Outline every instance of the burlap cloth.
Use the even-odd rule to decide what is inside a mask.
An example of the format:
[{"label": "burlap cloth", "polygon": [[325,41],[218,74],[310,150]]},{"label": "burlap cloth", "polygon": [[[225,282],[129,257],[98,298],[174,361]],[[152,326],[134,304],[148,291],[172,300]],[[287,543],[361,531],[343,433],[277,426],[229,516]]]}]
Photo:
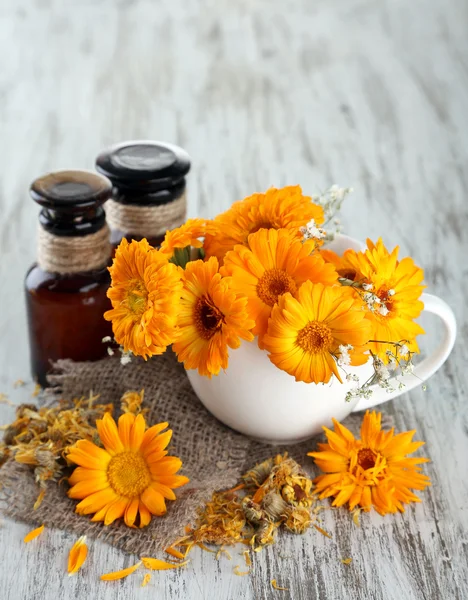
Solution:
[{"label": "burlap cloth", "polygon": [[[219,422],[204,408],[195,395],[182,367],[171,352],[148,361],[134,359],[130,365],[122,366],[116,357],[96,362],[75,363],[61,360],[56,366],[57,375],[50,376],[51,383],[59,385],[57,389],[63,398],[69,399],[99,392],[101,403],[114,402],[118,411],[121,396],[128,390],[145,390],[145,405],[150,409],[147,418],[149,424],[167,420],[174,433],[169,451],[183,460],[182,473],[190,478],[190,483],[176,491],[178,498],[175,502],[167,501],[168,511],[164,517],[152,519],[151,524],[143,529],[131,529],[119,522],[106,527],[74,512],[76,502],[66,496],[67,484],[50,484],[43,503],[36,511],[31,511],[38,494],[38,488],[29,469],[10,460],[0,470],[2,511],[4,515],[32,524],[41,524],[100,539],[129,553],[150,555],[165,547],[183,533],[184,526],[193,522],[197,510],[215,491],[232,487],[238,482],[240,475],[260,461],[286,451],[312,474],[318,474],[312,460],[305,454],[315,448],[316,440],[289,446],[274,446],[257,442],[237,433]],[[361,415],[352,415],[344,422],[355,434],[359,430]],[[387,418],[386,426],[391,424]]]}]

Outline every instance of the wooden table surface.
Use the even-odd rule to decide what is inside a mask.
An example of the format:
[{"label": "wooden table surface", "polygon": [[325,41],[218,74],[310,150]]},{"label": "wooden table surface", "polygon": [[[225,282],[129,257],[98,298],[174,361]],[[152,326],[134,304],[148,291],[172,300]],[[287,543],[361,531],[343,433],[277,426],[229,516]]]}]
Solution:
[{"label": "wooden table surface", "polygon": [[[400,516],[365,516],[359,530],[342,511],[328,511],[323,525],[334,535],[332,541],[312,531],[301,537],[285,539],[257,556],[250,576],[238,577],[231,570],[243,560],[236,553],[231,561],[197,550],[184,572],[155,574],[146,589],[140,589],[141,575],[116,583],[99,582],[98,574],[133,564],[135,558],[93,541],[88,562],[79,577],[65,576],[66,553],[75,539],[63,532],[48,530],[37,543],[27,546],[21,541],[29,527],[3,519],[0,529],[0,597],[5,600],[74,599],[299,599],[466,599],[468,595],[468,477],[467,349],[468,245],[468,3],[464,0],[315,0],[173,0],[164,3],[153,0],[5,0],[0,3],[0,159],[0,390],[16,403],[30,399],[32,384],[13,391],[13,381],[30,377],[22,285],[25,272],[35,256],[37,209],[28,196],[29,181],[46,171],[61,168],[92,168],[94,157],[102,147],[119,140],[145,138],[172,141],[186,148],[194,159],[189,182],[190,215],[212,216],[235,200],[270,186],[300,183],[309,194],[335,183],[356,188],[343,211],[348,233],[359,238],[383,236],[388,245],[398,244],[425,268],[428,290],[445,298],[456,311],[460,329],[458,343],[449,361],[430,381],[426,393],[419,389],[386,405],[400,430],[416,429],[432,462],[425,468],[434,485],[423,494],[424,501]],[[429,347],[440,332],[434,321],[427,320]],[[1,423],[10,422],[14,409],[1,405]],[[269,580],[275,578],[291,591],[273,591]],[[339,559],[351,556],[354,562],[346,567]]]}]

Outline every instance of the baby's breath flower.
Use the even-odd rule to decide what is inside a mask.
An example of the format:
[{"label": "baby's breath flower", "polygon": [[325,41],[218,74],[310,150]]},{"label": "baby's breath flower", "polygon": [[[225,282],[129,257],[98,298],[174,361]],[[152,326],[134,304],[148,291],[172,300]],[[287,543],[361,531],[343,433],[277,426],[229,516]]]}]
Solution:
[{"label": "baby's breath flower", "polygon": [[386,305],[384,304],[383,304],[379,306],[379,310],[378,311],[382,316],[386,316],[389,312],[389,311]]},{"label": "baby's breath flower", "polygon": [[107,347],[107,352],[109,356],[113,356],[115,354],[114,350],[110,347]]},{"label": "baby's breath flower", "polygon": [[339,355],[337,362],[338,366],[343,367],[349,366],[351,363],[351,358],[349,354],[349,351],[353,349],[353,346],[349,344],[345,345],[339,345],[338,349],[340,354]]},{"label": "baby's breath flower", "polygon": [[364,290],[369,292],[373,290],[373,284],[369,283],[364,283],[363,282],[362,287]]},{"label": "baby's breath flower", "polygon": [[313,218],[305,227],[300,227],[300,231],[303,235],[304,241],[311,239],[323,239],[327,236],[327,232],[323,229],[317,226]]},{"label": "baby's breath flower", "polygon": [[402,356],[407,356],[409,353],[410,352],[409,349],[406,344],[404,344],[399,347],[399,354]]},{"label": "baby's breath flower", "polygon": [[387,294],[388,296],[392,296],[395,295],[395,290],[393,289],[389,289],[391,290],[388,290]]}]

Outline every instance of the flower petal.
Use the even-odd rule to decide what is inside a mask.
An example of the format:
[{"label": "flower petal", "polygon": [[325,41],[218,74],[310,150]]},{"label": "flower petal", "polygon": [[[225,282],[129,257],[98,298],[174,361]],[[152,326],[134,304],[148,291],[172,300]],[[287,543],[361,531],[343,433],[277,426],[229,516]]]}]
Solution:
[{"label": "flower petal", "polygon": [[120,438],[116,424],[110,413],[105,413],[102,419],[96,420],[96,425],[101,441],[108,452],[113,455],[124,450],[124,447]]}]

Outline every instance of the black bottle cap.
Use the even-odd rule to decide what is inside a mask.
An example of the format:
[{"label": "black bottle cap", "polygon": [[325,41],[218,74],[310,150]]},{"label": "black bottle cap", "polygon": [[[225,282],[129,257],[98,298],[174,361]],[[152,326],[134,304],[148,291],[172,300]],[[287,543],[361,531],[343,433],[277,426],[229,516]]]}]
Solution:
[{"label": "black bottle cap", "polygon": [[101,152],[96,160],[96,168],[98,172],[109,178],[118,190],[143,193],[155,192],[161,190],[166,190],[180,185],[184,181],[184,177],[190,171],[190,157],[181,147],[167,143],[144,140],[139,141],[129,141],[114,145]]},{"label": "black bottle cap", "polygon": [[56,235],[67,236],[87,235],[101,229],[105,223],[105,214],[102,206],[110,197],[112,193],[112,184],[107,178],[91,171],[79,170],[63,170],[47,174],[37,179],[31,184],[30,191],[32,199],[43,207],[39,216],[40,223],[46,230]]}]

